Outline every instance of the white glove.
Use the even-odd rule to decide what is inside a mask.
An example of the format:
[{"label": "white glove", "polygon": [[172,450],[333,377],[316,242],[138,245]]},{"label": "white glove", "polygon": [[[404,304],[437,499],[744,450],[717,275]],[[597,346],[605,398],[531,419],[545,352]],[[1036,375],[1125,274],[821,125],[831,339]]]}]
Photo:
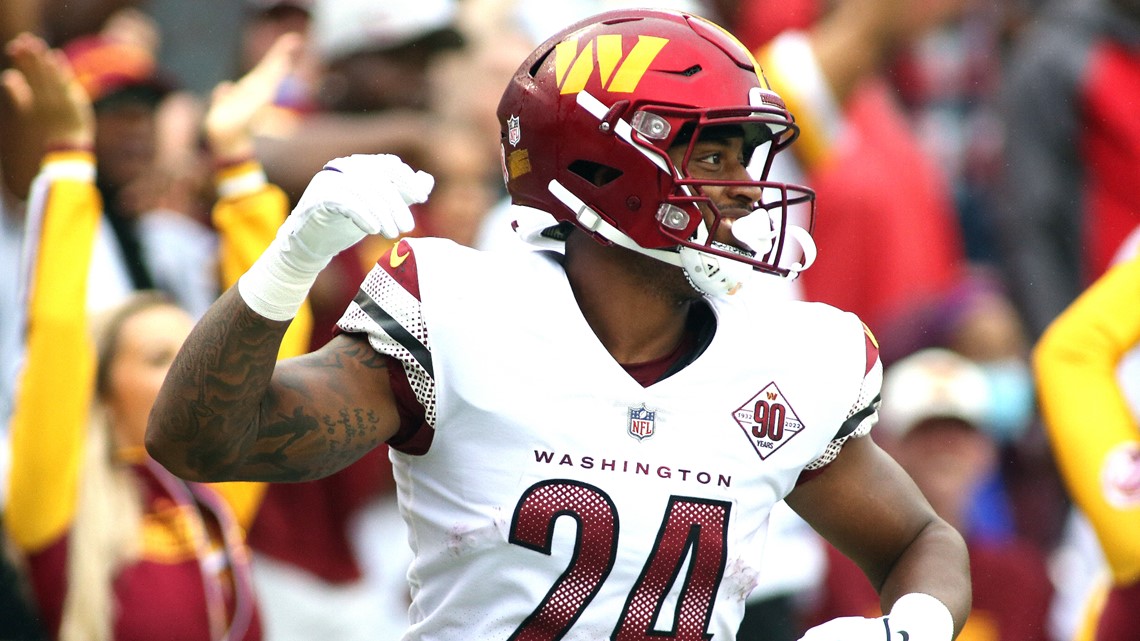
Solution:
[{"label": "white glove", "polygon": [[239,293],[250,308],[267,319],[283,321],[291,319],[300,308],[318,274],[335,255],[353,245],[369,234],[380,234],[388,238],[394,238],[413,229],[414,221],[409,205],[426,202],[435,180],[426,172],[414,171],[395,155],[353,155],[330,161],[310,182],[294,210],[279,229],[273,242],[238,283]]},{"label": "white glove", "polygon": [[890,615],[878,618],[844,617],[831,620],[808,630],[799,641],[951,641],[953,636],[953,619],[947,607],[932,596],[919,593],[911,593],[900,597],[893,606]]}]

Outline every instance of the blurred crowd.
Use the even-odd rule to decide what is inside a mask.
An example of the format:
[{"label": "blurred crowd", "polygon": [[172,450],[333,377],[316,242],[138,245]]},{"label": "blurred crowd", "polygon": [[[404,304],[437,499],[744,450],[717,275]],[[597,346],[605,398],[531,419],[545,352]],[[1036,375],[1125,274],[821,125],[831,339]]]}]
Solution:
[{"label": "blurred crowd", "polygon": [[[609,8],[650,5],[689,10],[724,25],[755,53],[771,85],[787,102],[804,132],[774,170],[780,179],[809,185],[818,192],[817,263],[780,295],[824,302],[858,313],[879,340],[885,373],[880,423],[873,433],[912,475],[941,516],[959,528],[970,544],[975,604],[961,641],[1068,641],[1086,633],[1091,601],[1116,573],[1073,488],[1101,480],[1061,471],[1075,451],[1050,434],[1040,409],[1032,351],[1053,321],[1116,262],[1136,252],[1130,234],[1140,221],[1140,1],[1123,0],[417,0],[4,0],[0,5],[0,58],[0,214],[0,519],[7,519],[10,471],[23,469],[8,438],[27,348],[27,278],[47,237],[37,227],[37,184],[61,152],[91,155],[100,203],[89,264],[75,265],[86,279],[86,298],[73,301],[75,315],[116,309],[135,292],[157,290],[195,319],[225,286],[227,230],[219,224],[219,205],[253,183],[279,188],[285,212],[326,160],[354,153],[393,153],[437,178],[430,200],[416,209],[416,235],[447,237],[466,245],[505,251],[521,249],[511,223],[528,215],[505,201],[495,109],[507,80],[534,45],[575,19]],[[245,534],[265,640],[398,638],[407,616],[406,548],[384,447],[340,473],[316,482],[264,487]],[[878,598],[859,571],[787,513],[773,515],[769,568],[757,580],[739,640],[791,641],[816,622],[842,615],[878,616]],[[0,640],[62,638],[58,623],[41,617],[26,541],[6,534],[0,583]],[[323,345],[365,273],[391,242],[376,236],[338,256],[312,289],[308,348]],[[272,92],[245,98],[249,113],[237,117],[218,106],[251,79],[271,78]],[[92,139],[60,137],[59,122],[90,107]],[[85,93],[60,105],[47,100],[69,72]],[[239,119],[245,138],[220,138],[226,116]]]}]

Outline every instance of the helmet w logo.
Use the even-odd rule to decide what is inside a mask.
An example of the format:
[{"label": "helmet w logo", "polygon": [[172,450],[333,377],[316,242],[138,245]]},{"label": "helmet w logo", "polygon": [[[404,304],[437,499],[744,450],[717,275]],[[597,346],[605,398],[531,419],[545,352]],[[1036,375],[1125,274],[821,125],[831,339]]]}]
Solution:
[{"label": "helmet w logo", "polygon": [[589,41],[579,50],[578,38],[570,38],[558,44],[555,49],[556,78],[561,94],[574,94],[583,90],[596,69],[600,75],[602,86],[611,93],[633,93],[650,65],[669,40],[651,36],[639,36],[637,42],[627,55],[623,53],[622,36],[617,34],[606,34]]}]

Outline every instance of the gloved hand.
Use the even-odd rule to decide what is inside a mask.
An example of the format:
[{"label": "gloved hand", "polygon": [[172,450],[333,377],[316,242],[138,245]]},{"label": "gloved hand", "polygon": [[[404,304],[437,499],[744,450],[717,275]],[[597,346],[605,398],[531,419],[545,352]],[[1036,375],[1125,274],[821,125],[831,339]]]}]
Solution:
[{"label": "gloved hand", "polygon": [[926,594],[912,593],[900,597],[893,606],[890,615],[878,618],[844,617],[831,620],[808,630],[799,641],[951,641],[953,636],[953,619],[948,609],[940,601]]},{"label": "gloved hand", "polygon": [[314,176],[291,214],[279,230],[277,238],[286,253],[295,258],[298,267],[318,271],[326,266],[333,256],[353,245],[369,234],[380,234],[388,238],[394,238],[413,229],[414,221],[409,205],[425,202],[434,184],[434,178],[426,172],[413,170],[395,155],[354,155],[333,160]]},{"label": "gloved hand", "polygon": [[246,274],[239,279],[238,288],[243,299],[256,313],[273,320],[289,320],[296,314],[316,277],[335,255],[353,245],[369,234],[380,234],[393,239],[415,227],[409,205],[425,202],[434,184],[434,178],[426,172],[413,170],[394,155],[354,155],[330,161],[311,181],[294,210],[279,229],[276,238]]}]

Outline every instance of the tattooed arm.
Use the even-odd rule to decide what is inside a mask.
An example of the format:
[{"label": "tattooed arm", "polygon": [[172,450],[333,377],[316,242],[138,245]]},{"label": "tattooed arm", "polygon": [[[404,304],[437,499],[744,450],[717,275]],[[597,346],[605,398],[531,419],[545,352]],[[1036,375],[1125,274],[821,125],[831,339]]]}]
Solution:
[{"label": "tattooed arm", "polygon": [[334,256],[372,233],[394,238],[415,226],[409,206],[426,201],[435,179],[390,155],[357,155],[331,160],[313,179],[269,246],[237,282],[210,309],[188,337],[172,365],[150,415],[145,444],[152,457],[183,478],[202,481],[257,480],[276,482],[309,480],[326,476],[345,467],[397,432],[399,419],[386,368],[387,360],[375,353],[363,338],[338,337],[316,352],[277,363],[278,348],[291,319],[296,316],[316,278]]},{"label": "tattooed arm", "polygon": [[315,353],[277,362],[277,349],[289,322],[269,320],[252,311],[233,287],[217,301],[191,333],[176,358],[151,412],[146,441],[150,455],[180,477],[198,481],[246,480],[299,481],[323,477],[345,467],[396,432],[400,421],[389,383],[386,358],[376,353],[364,338],[341,334]]}]

